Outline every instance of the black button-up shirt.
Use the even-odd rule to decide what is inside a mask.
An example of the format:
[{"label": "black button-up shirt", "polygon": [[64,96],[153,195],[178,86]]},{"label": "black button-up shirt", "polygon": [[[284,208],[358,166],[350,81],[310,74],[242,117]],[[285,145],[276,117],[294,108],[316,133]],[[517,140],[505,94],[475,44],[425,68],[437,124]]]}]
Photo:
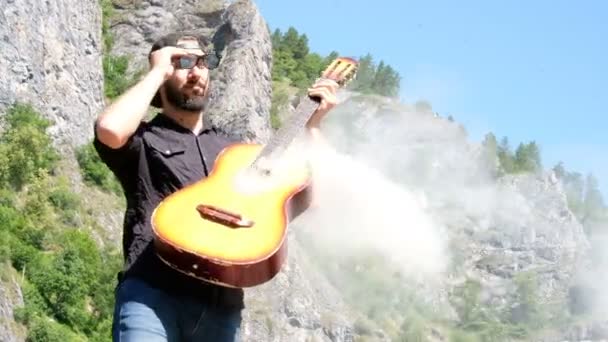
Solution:
[{"label": "black button-up shirt", "polygon": [[122,185],[126,198],[127,205],[124,219],[123,248],[125,263],[120,279],[133,276],[141,278],[152,285],[174,293],[197,296],[225,306],[243,306],[243,291],[239,289],[226,288],[206,283],[187,276],[171,268],[159,259],[154,250],[151,222],[151,214],[156,207],[165,197],[182,188],[206,177],[213,167],[216,158],[221,150],[236,141],[214,128],[209,128],[196,135],[189,130],[181,126],[165,115],[161,113],[148,122],[142,122],[136,131],[125,145],[117,150],[104,145],[95,137],[94,144],[101,159],[116,176]]}]

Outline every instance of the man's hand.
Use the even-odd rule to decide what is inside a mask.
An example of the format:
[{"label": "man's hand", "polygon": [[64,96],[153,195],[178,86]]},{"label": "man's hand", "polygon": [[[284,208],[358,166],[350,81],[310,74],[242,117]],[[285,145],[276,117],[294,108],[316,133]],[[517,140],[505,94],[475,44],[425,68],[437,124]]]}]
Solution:
[{"label": "man's hand", "polygon": [[316,82],[312,87],[308,89],[308,96],[315,97],[320,99],[320,104],[307,123],[307,128],[311,129],[320,127],[320,123],[322,119],[330,110],[334,108],[337,102],[336,93],[339,86],[337,83],[331,80],[323,79]]},{"label": "man's hand", "polygon": [[177,58],[189,54],[186,50],[174,47],[169,46],[155,51],[150,55],[150,59],[151,69],[159,70],[162,71],[165,80],[169,79],[172,75],[175,70],[174,62],[173,61]]}]

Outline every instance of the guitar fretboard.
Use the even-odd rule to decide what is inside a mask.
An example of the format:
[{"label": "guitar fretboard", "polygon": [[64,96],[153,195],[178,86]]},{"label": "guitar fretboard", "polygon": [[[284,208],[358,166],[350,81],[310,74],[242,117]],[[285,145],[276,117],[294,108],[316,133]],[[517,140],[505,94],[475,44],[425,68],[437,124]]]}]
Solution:
[{"label": "guitar fretboard", "polygon": [[252,164],[251,167],[255,169],[259,166],[259,162],[264,158],[271,156],[275,153],[280,154],[282,150],[288,147],[290,143],[294,140],[303,129],[320,103],[307,96],[304,96],[296,108],[295,113],[287,119],[287,120],[279,129],[270,141],[266,144]]}]

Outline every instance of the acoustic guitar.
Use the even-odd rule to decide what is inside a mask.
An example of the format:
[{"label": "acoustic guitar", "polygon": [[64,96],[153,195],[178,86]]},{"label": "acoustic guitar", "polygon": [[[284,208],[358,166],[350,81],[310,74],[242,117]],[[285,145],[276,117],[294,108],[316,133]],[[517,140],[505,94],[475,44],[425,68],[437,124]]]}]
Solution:
[{"label": "acoustic guitar", "polygon": [[[261,284],[273,278],[280,270],[287,255],[286,235],[288,223],[307,209],[311,201],[311,171],[306,161],[286,157],[285,150],[303,129],[319,104],[318,99],[304,97],[297,106],[295,112],[276,133],[266,145],[251,143],[232,144],[221,151],[208,177],[181,189],[166,197],[155,209],[151,217],[156,253],[170,267],[203,281],[229,287],[249,287]],[[356,60],[339,56],[324,70],[321,77],[332,80],[343,86],[354,77],[358,64]]]}]

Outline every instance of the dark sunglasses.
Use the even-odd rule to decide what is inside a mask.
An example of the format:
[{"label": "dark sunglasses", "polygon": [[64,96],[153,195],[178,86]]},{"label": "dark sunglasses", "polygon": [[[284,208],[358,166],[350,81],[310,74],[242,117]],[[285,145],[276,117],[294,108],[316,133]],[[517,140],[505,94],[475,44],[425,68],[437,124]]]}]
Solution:
[{"label": "dark sunglasses", "polygon": [[217,68],[219,65],[220,57],[216,52],[211,52],[203,55],[186,55],[176,58],[176,67],[179,69],[191,69],[195,66],[198,66],[200,68],[205,67],[210,70]]}]

